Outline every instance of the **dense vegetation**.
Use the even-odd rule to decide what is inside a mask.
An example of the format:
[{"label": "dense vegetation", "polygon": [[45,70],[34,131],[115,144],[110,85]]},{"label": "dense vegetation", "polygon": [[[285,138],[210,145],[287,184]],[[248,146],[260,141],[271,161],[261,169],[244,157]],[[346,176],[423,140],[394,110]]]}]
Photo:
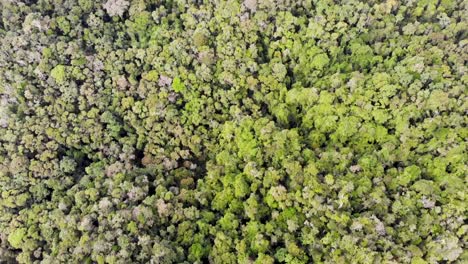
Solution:
[{"label": "dense vegetation", "polygon": [[0,262],[9,263],[408,263],[467,263],[467,108],[468,4],[465,0],[347,1],[317,0],[210,0],[0,0]]}]

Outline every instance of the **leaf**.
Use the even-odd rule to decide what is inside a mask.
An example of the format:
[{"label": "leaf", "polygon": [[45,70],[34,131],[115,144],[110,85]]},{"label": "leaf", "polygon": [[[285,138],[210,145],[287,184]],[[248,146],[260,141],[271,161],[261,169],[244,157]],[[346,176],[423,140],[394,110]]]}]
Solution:
[{"label": "leaf", "polygon": [[57,83],[61,84],[65,81],[66,77],[65,66],[63,65],[58,65],[52,69],[51,73],[51,77],[54,78]]},{"label": "leaf", "polygon": [[26,228],[17,228],[19,229],[15,229],[12,233],[10,233],[8,237],[8,241],[12,247],[17,248],[17,249],[21,248],[22,243],[23,239],[26,234]]},{"label": "leaf", "polygon": [[185,91],[185,87],[186,88],[184,84],[180,79],[179,77],[175,77],[173,80],[172,85],[173,90],[176,92],[180,92]]}]

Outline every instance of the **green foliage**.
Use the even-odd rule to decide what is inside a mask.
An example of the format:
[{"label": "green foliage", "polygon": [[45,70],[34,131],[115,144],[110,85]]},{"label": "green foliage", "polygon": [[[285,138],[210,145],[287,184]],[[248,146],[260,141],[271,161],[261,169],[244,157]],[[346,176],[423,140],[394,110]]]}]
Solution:
[{"label": "green foliage", "polygon": [[466,4],[449,0],[395,1],[291,1],[237,0],[230,1],[102,0],[51,0],[43,1],[0,1],[0,226],[0,263],[413,263],[467,263],[466,190],[467,156],[466,49],[467,39]]},{"label": "green foliage", "polygon": [[409,183],[415,180],[420,176],[421,172],[420,168],[418,166],[412,165],[412,166],[405,168],[404,172],[396,179],[398,179],[398,183],[401,185],[407,186],[408,184]]},{"label": "green foliage", "polygon": [[63,65],[57,65],[52,69],[50,74],[52,78],[54,78],[57,83],[61,84],[65,82],[66,78],[66,67]]},{"label": "green foliage", "polygon": [[27,231],[26,228],[18,228],[8,235],[8,241],[13,248],[21,248],[23,245],[23,239],[25,236]]},{"label": "green foliage", "polygon": [[156,70],[152,70],[150,71],[143,76],[143,78],[149,81],[156,82],[158,81],[159,77],[159,75],[157,71]]},{"label": "green foliage", "polygon": [[70,22],[68,21],[66,17],[58,17],[56,21],[57,21],[59,29],[66,35],[70,32],[71,28]]},{"label": "green foliage", "polygon": [[327,55],[323,53],[322,53],[313,57],[310,63],[311,63],[311,66],[316,69],[321,70],[328,64],[330,60],[329,59]]},{"label": "green foliage", "polygon": [[175,78],[174,78],[172,83],[172,87],[175,92],[183,92],[185,89],[186,88],[184,84],[181,80],[181,79],[177,77]]}]

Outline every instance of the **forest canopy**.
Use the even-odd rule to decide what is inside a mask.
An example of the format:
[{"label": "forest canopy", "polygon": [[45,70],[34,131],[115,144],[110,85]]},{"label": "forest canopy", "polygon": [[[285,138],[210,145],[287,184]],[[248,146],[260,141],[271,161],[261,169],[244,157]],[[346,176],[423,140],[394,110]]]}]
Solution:
[{"label": "forest canopy", "polygon": [[463,0],[296,0],[0,0],[0,263],[261,263],[402,263],[419,264],[442,263],[468,263],[467,186],[467,112],[468,4]]}]

